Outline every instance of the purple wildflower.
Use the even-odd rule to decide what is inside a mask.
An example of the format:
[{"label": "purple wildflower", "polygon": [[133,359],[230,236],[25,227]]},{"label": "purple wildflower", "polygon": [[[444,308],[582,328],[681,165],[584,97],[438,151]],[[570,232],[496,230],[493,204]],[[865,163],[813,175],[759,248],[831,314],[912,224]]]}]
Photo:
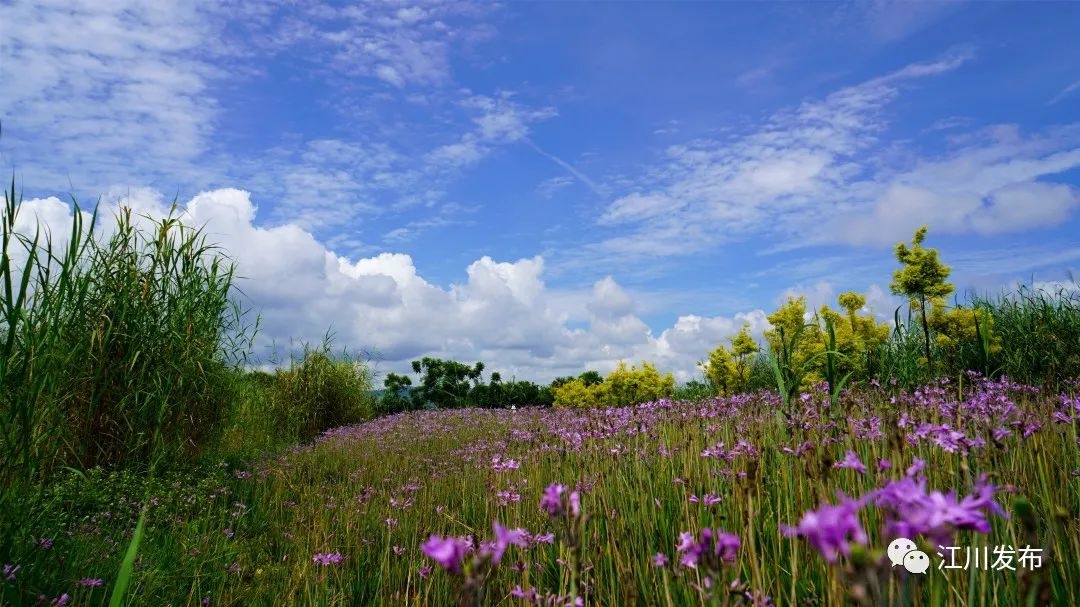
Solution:
[{"label": "purple wildflower", "polygon": [[65,607],[70,602],[70,596],[66,593],[64,593],[58,597],[54,598],[50,603],[51,606],[56,607]]},{"label": "purple wildflower", "polygon": [[682,553],[681,563],[684,567],[695,568],[704,561],[712,569],[716,569],[719,564],[733,562],[741,543],[736,535],[717,529],[703,528],[700,533],[700,538],[696,539],[692,533],[686,532],[680,534],[680,540],[676,548],[677,552]]},{"label": "purple wildflower", "polygon": [[456,537],[441,538],[433,534],[422,546],[422,550],[426,556],[434,560],[444,569],[452,574],[460,573],[467,546],[464,540]]},{"label": "purple wildflower", "polygon": [[16,578],[16,574],[21,567],[20,565],[4,564],[2,568],[2,575],[6,581],[14,581]]},{"label": "purple wildflower", "polygon": [[518,598],[525,599],[527,603],[537,602],[539,597],[538,592],[535,588],[523,589],[519,584],[510,591],[511,596]]},{"label": "purple wildflower", "polygon": [[35,544],[39,548],[44,550],[48,550],[52,548],[53,544],[53,539],[43,537],[38,540]]},{"label": "purple wildflower", "polygon": [[556,517],[562,515],[564,512],[561,496],[567,489],[564,485],[553,483],[546,488],[540,503],[540,508],[548,512],[549,516]]},{"label": "purple wildflower", "polygon": [[664,567],[668,562],[668,558],[663,552],[658,552],[653,556],[652,560],[654,567]]},{"label": "purple wildflower", "polygon": [[550,533],[540,534],[536,535],[533,539],[533,544],[553,544],[554,538],[554,534],[549,532]]},{"label": "purple wildflower", "polygon": [[911,466],[906,469],[905,474],[910,477],[916,476],[920,472],[925,468],[926,464],[925,460],[915,457]]},{"label": "purple wildflower", "polygon": [[1006,512],[994,500],[994,495],[997,490],[983,475],[976,483],[973,494],[958,500],[955,492],[927,491],[925,479],[907,478],[892,482],[874,493],[875,504],[891,509],[893,516],[887,525],[889,535],[908,537],[923,535],[940,544],[948,544],[950,538],[956,530],[973,530],[984,534],[990,532],[990,524],[987,518],[988,511],[1007,518]]},{"label": "purple wildflower", "polygon": [[425,579],[430,576],[434,569],[429,565],[424,565],[419,568],[418,573],[421,579]]},{"label": "purple wildflower", "polygon": [[521,528],[513,529],[507,529],[497,522],[493,522],[493,530],[495,534],[495,540],[493,549],[491,553],[493,563],[499,563],[507,547],[512,544],[521,547],[527,547],[528,543],[527,537],[528,532]]},{"label": "purple wildflower", "polygon": [[865,545],[868,539],[865,531],[861,528],[857,514],[862,505],[859,501],[847,497],[838,505],[823,504],[817,511],[809,511],[805,513],[796,527],[782,526],[782,532],[789,537],[796,536],[804,537],[827,561],[834,562],[839,554],[850,555],[850,541]]},{"label": "purple wildflower", "polygon": [[339,552],[334,552],[332,553],[317,553],[313,555],[313,562],[321,566],[338,565],[345,559]]},{"label": "purple wildflower", "polygon": [[834,464],[834,468],[839,469],[852,469],[861,474],[865,474],[867,471],[867,467],[860,461],[858,454],[854,451],[848,450],[844,458],[844,459]]},{"label": "purple wildflower", "polygon": [[99,578],[83,578],[78,581],[77,585],[81,587],[99,587],[103,585],[103,580]]}]

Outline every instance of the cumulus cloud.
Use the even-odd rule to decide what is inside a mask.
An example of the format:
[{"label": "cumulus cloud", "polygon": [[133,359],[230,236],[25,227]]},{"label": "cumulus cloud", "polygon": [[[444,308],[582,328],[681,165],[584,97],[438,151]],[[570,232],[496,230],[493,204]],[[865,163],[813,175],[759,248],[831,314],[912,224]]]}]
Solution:
[{"label": "cumulus cloud", "polygon": [[[260,225],[259,210],[248,192],[229,188],[204,192],[177,206],[185,223],[200,227],[235,262],[245,302],[262,316],[261,351],[272,342],[282,345],[294,340],[317,342],[330,327],[341,346],[378,352],[381,370],[407,371],[410,360],[426,355],[484,361],[506,375],[545,381],[559,375],[577,374],[589,368],[609,372],[621,359],[635,363],[648,359],[686,380],[696,375],[695,363],[717,345],[735,335],[746,322],[759,337],[767,324],[762,310],[712,317],[685,314],[657,335],[638,315],[637,298],[609,276],[577,289],[553,288],[544,283],[545,260],[539,256],[503,262],[484,256],[465,267],[463,280],[443,287],[420,276],[409,254],[387,252],[354,260],[337,254],[307,230],[295,224]],[[19,231],[28,232],[40,221],[59,235],[71,227],[71,207],[55,197],[25,201],[19,219]],[[169,206],[161,194],[148,188],[109,195],[101,211],[103,232],[113,229],[112,215],[120,204],[152,217],[164,216]]]}]

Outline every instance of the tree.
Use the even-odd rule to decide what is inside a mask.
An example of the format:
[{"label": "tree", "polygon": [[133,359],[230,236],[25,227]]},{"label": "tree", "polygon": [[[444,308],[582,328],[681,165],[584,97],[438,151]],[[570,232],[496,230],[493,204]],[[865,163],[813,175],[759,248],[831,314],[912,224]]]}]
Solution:
[{"label": "tree", "polygon": [[440,408],[465,406],[470,390],[478,385],[484,366],[482,362],[478,362],[472,367],[456,361],[425,357],[418,361],[411,361],[414,372],[421,375],[420,382],[414,392],[414,398],[422,405],[430,403]]},{"label": "tree", "polygon": [[952,269],[939,261],[937,249],[925,248],[922,245],[928,230],[927,226],[921,226],[914,234],[910,248],[903,242],[897,243],[894,254],[903,267],[895,272],[890,287],[893,294],[908,296],[912,302],[918,301],[924,338],[924,352],[928,368],[932,373],[933,365],[931,356],[929,322],[926,303],[945,299],[954,290],[954,286],[946,281]]},{"label": "tree", "polygon": [[412,404],[412,393],[411,389],[412,381],[408,376],[389,372],[384,380],[384,384],[385,390],[382,396],[381,405],[383,412],[388,413],[394,413],[410,409]]},{"label": "tree", "polygon": [[603,376],[598,372],[594,370],[587,370],[581,374],[578,378],[587,386],[597,385],[604,381]]},{"label": "tree", "polygon": [[719,344],[709,355],[708,360],[697,363],[715,394],[726,395],[734,388],[734,363],[730,352],[725,345]]},{"label": "tree", "polygon": [[749,356],[759,352],[759,346],[750,335],[749,331],[750,329],[749,324],[744,323],[739,332],[731,341],[732,349],[731,353],[734,358],[734,362],[738,381],[737,390],[740,392],[745,391],[747,382],[747,371]]}]

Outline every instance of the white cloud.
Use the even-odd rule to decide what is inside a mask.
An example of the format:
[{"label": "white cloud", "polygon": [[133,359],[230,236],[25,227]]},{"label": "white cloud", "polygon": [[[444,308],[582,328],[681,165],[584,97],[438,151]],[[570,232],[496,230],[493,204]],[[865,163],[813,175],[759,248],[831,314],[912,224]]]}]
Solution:
[{"label": "white cloud", "polygon": [[798,285],[787,289],[773,301],[778,306],[783,305],[790,298],[806,297],[806,318],[812,317],[814,312],[824,305],[836,308],[836,292],[834,287],[829,281],[819,281],[811,285]]},{"label": "white cloud", "polygon": [[529,108],[513,100],[513,94],[505,91],[494,96],[468,95],[458,104],[473,114],[472,121],[475,126],[473,130],[462,135],[458,141],[440,146],[427,155],[427,160],[433,167],[460,168],[473,164],[485,157],[498,145],[527,141],[532,124],[556,116],[557,112],[554,107]]},{"label": "white cloud", "polygon": [[693,254],[726,243],[752,237],[769,241],[774,251],[823,244],[890,244],[910,235],[913,228],[926,222],[936,231],[989,235],[1057,226],[1074,214],[1080,200],[1076,189],[1047,180],[1080,165],[1080,129],[1075,125],[1053,128],[1036,135],[1025,135],[1013,126],[1001,125],[949,136],[949,149],[934,158],[919,158],[915,153],[897,154],[907,143],[883,144],[882,137],[888,130],[883,110],[911,81],[947,73],[970,61],[974,53],[961,49],[936,60],[914,64],[777,113],[741,135],[721,140],[696,140],[667,148],[665,161],[646,172],[630,191],[607,205],[597,218],[598,224],[622,229],[585,249],[590,256],[619,262],[631,258]]},{"label": "white cloud", "polygon": [[[207,93],[210,81],[221,71],[205,59],[204,42],[213,38],[216,27],[197,3],[175,2],[146,3],[123,0],[93,1],[83,0],[70,2],[21,2],[0,4],[0,23],[6,24],[0,37],[0,79],[4,84],[4,94],[0,96],[0,113],[10,118],[4,122],[5,147],[20,169],[29,173],[35,183],[67,186],[67,171],[88,163],[94,170],[77,176],[93,183],[77,183],[75,187],[102,190],[111,183],[124,183],[134,169],[151,176],[189,171],[192,163],[208,147],[217,110],[215,99]],[[58,166],[56,158],[68,162]]]},{"label": "white cloud", "polygon": [[[203,192],[178,206],[186,223],[204,226],[207,234],[237,263],[238,285],[263,319],[260,346],[289,344],[291,339],[318,341],[329,327],[335,331],[339,346],[378,351],[383,357],[382,370],[407,370],[408,361],[426,355],[485,361],[505,375],[546,381],[557,375],[577,374],[588,368],[608,372],[620,360],[651,360],[664,369],[676,371],[681,381],[695,376],[695,362],[721,342],[733,336],[745,321],[759,337],[766,324],[761,309],[729,317],[684,315],[657,336],[637,314],[637,298],[608,276],[582,289],[554,289],[544,284],[545,260],[540,256],[507,262],[484,256],[466,267],[464,281],[441,287],[420,276],[409,254],[391,253],[356,259],[339,256],[302,227],[289,223],[266,227],[257,223],[258,210],[247,192],[232,188]],[[27,231],[38,217],[59,233],[71,226],[70,206],[54,198],[25,201],[19,230]],[[102,230],[112,230],[111,215],[121,203],[158,218],[168,211],[163,196],[151,189],[139,189],[105,201]],[[577,321],[585,321],[585,328],[570,328]]]},{"label": "white cloud", "polygon": [[1050,105],[1056,104],[1080,89],[1080,80],[1077,80],[1066,87],[1051,99],[1047,104]]}]

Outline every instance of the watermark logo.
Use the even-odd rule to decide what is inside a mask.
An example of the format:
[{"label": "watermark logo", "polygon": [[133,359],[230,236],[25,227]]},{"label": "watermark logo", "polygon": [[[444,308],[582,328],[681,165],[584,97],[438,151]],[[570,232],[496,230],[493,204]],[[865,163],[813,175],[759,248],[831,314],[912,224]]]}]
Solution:
[{"label": "watermark logo", "polygon": [[[939,550],[936,554],[940,560],[937,566],[938,570],[952,569],[996,571],[1015,571],[1019,569],[1033,570],[1041,568],[1043,564],[1041,548],[1034,548],[1029,545],[1016,548],[1010,545],[986,546],[979,547],[943,546],[938,545]],[[924,552],[918,549],[913,541],[907,538],[901,537],[892,540],[887,549],[887,555],[893,567],[901,566],[909,572],[915,574],[924,574],[930,567],[930,557]]]},{"label": "watermark logo", "polygon": [[[1011,545],[985,546],[979,547],[939,546],[938,557],[942,559],[937,569],[967,569],[1004,571],[1009,570],[1014,571],[1018,568],[1032,570],[1042,568],[1042,549],[1029,546],[1015,548]],[[963,556],[961,560],[961,551]]]},{"label": "watermark logo", "polygon": [[930,563],[929,555],[922,551],[917,549],[915,544],[911,539],[901,537],[893,540],[887,549],[887,553],[893,567],[901,565],[909,572],[915,574],[924,574],[929,569]]}]

